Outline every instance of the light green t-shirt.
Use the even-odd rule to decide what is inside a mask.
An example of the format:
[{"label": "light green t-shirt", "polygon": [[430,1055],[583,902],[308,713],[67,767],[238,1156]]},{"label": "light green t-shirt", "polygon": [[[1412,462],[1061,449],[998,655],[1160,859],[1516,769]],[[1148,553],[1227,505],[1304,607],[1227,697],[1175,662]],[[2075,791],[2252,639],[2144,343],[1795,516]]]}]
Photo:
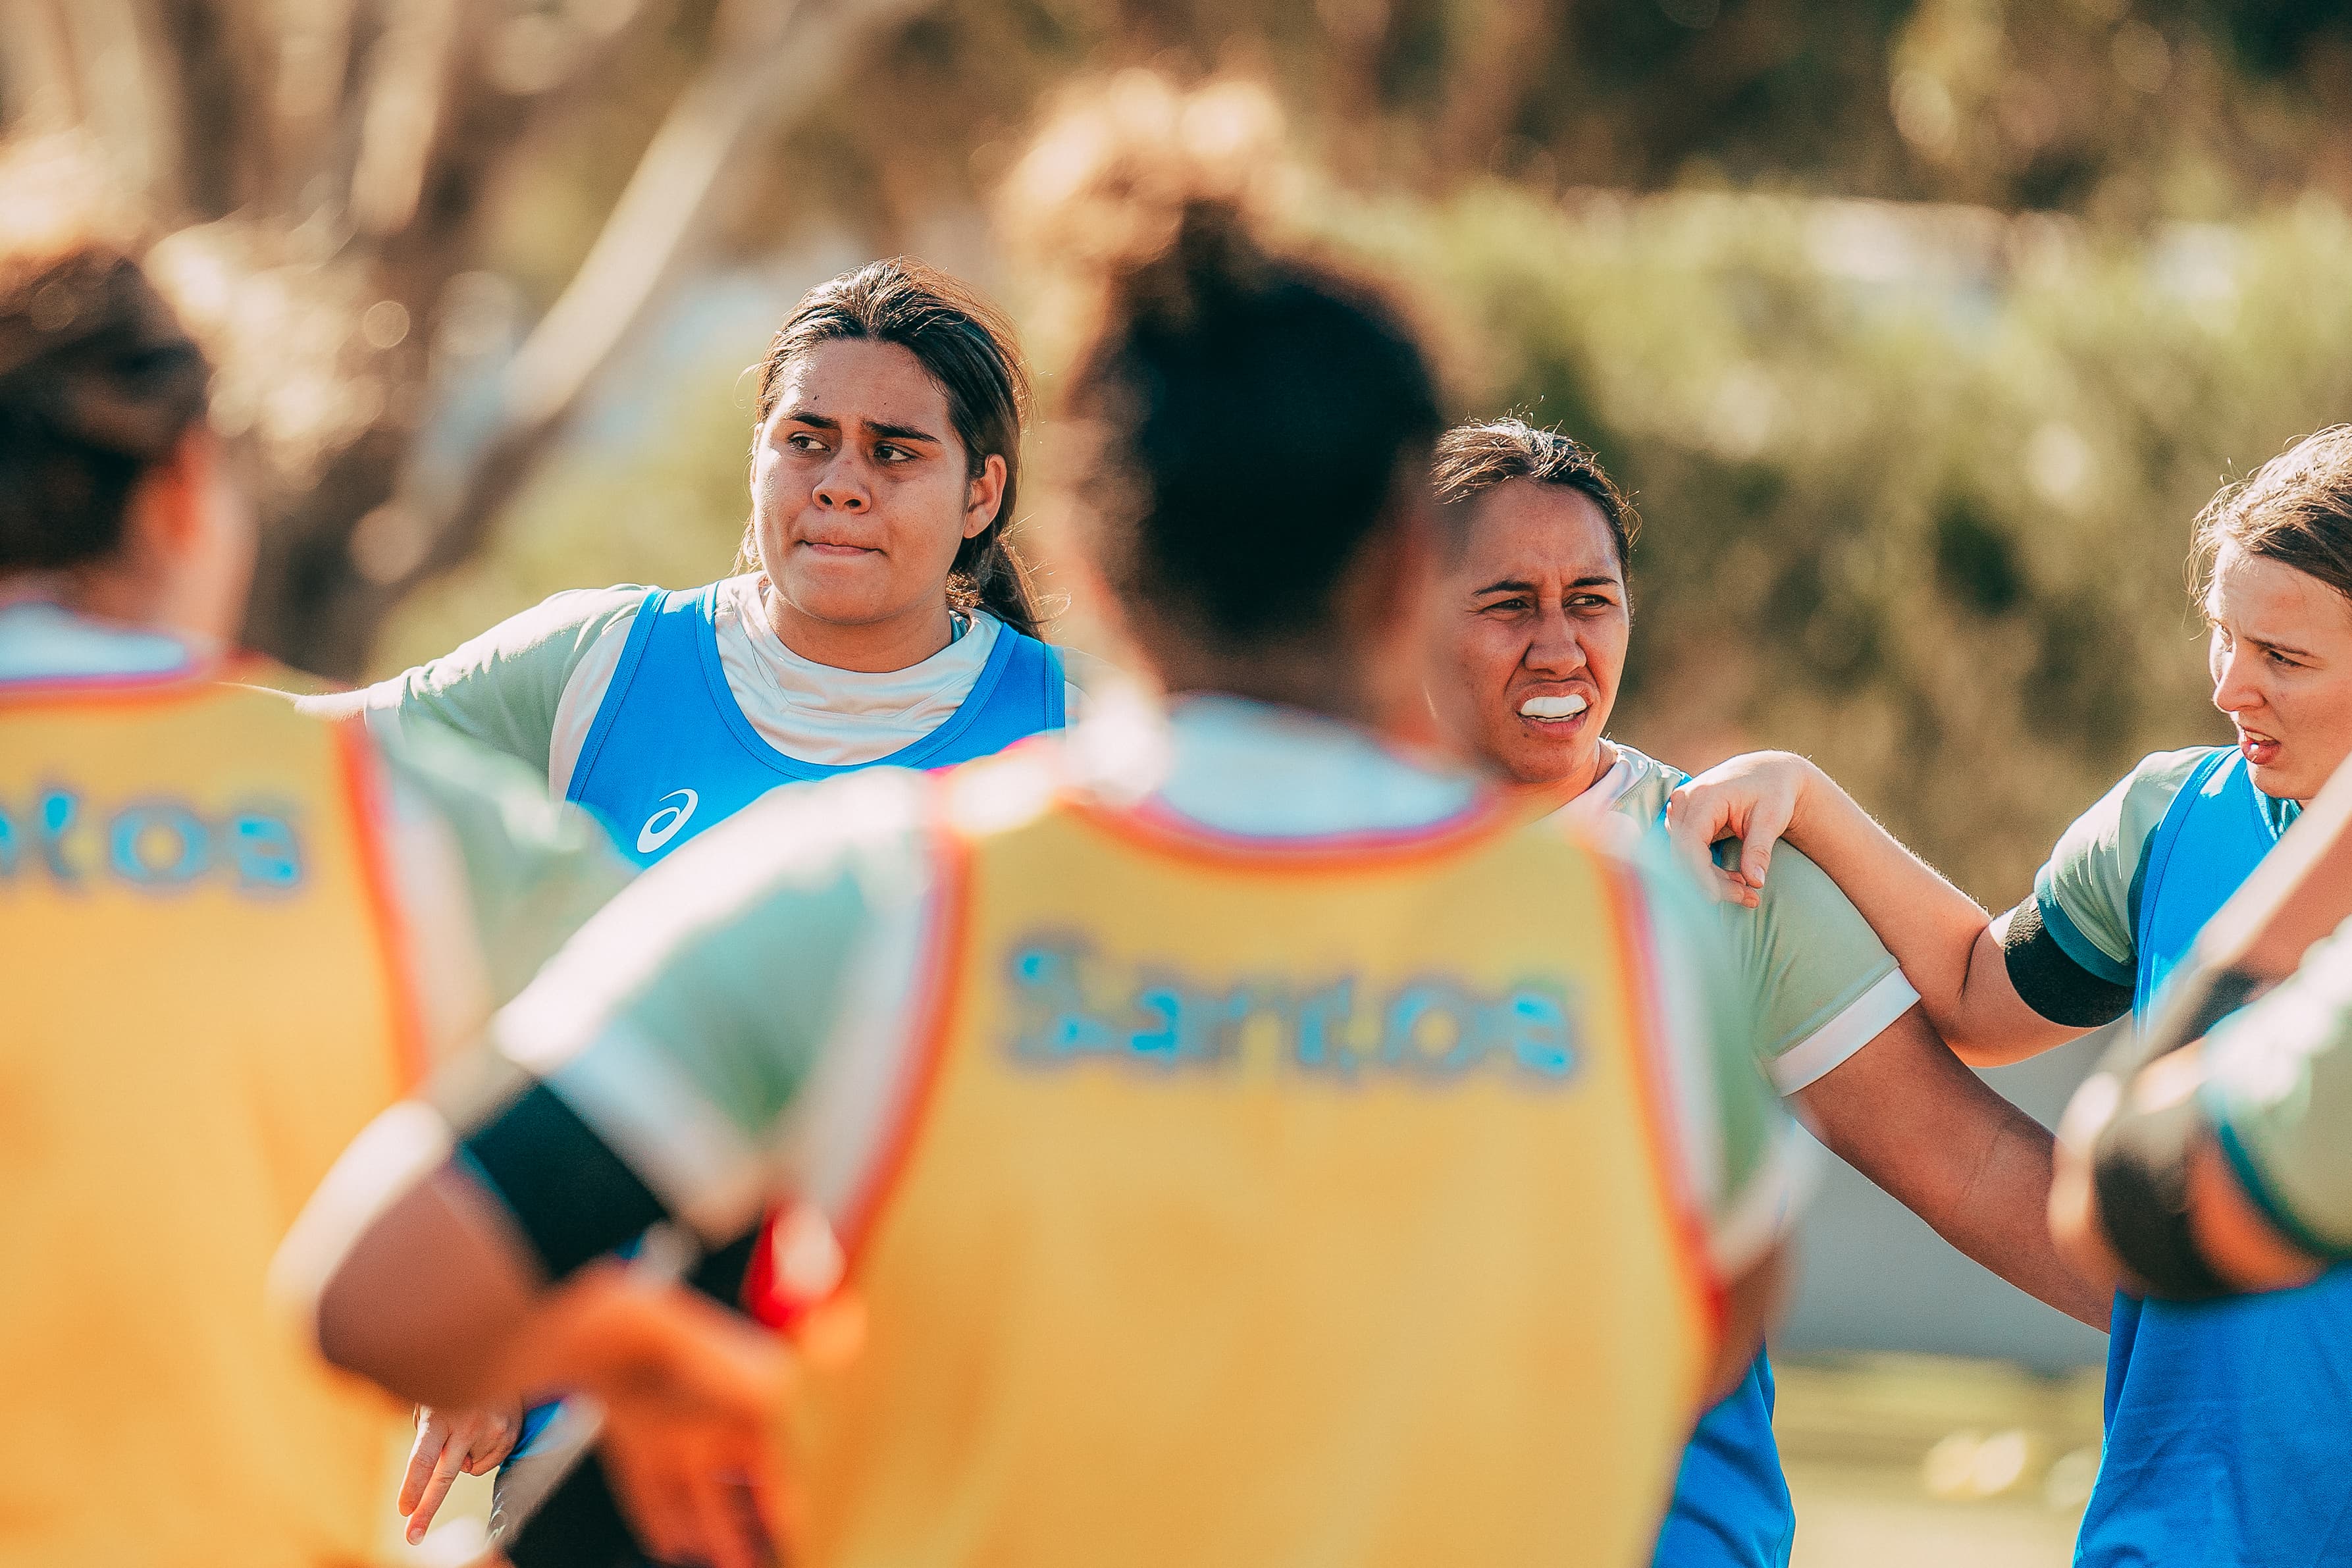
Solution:
[{"label": "light green t-shirt", "polygon": [[[568,795],[589,736],[618,675],[632,629],[652,590],[625,584],[608,588],[561,592],[443,655],[362,690],[309,701],[314,710],[335,715],[361,710],[377,734],[426,719],[520,762],[543,778],[550,794]],[[760,578],[742,574],[709,586],[711,635],[728,696],[755,734],[783,755],[823,766],[866,765],[914,746],[952,718],[973,690],[1007,626],[986,610],[954,613],[948,646],[913,665],[890,671],[847,670],[818,663],[785,647],[770,623]],[[1077,683],[1087,661],[1063,649],[1066,713],[1079,714],[1086,700]]]},{"label": "light green t-shirt", "polygon": [[2321,1257],[2352,1258],[2352,920],[2314,946],[2294,977],[2215,1027],[2204,1047],[2204,1080],[2199,1092],[2224,1151],[2251,1195],[2283,1233]]},{"label": "light green t-shirt", "polygon": [[643,585],[625,584],[598,589],[565,590],[497,625],[449,652],[357,693],[326,700],[318,706],[338,709],[363,706],[373,716],[392,713],[396,721],[372,725],[377,734],[398,729],[412,720],[425,719],[526,765],[546,784],[560,712],[575,672],[602,647],[608,659],[617,655],[607,636],[625,636],[649,591]]},{"label": "light green t-shirt", "polygon": [[600,826],[581,810],[551,801],[541,780],[522,765],[428,722],[375,738],[401,795],[421,804],[454,845],[462,871],[462,894],[477,931],[493,1005],[511,999],[578,929],[629,880],[634,868],[615,852]]},{"label": "light green t-shirt", "polygon": [[[1804,855],[1784,843],[1776,847],[1759,909],[1719,903],[1712,910],[1754,1020],[1757,1041],[1775,1087],[1785,1095],[1805,1089],[1849,1058],[1916,1004],[1918,998],[1891,952],[1837,885]],[[1594,789],[1600,800],[1661,842],[1664,838],[1667,798],[1689,775],[1620,743],[1618,763]]]},{"label": "light green t-shirt", "polygon": [[[2156,831],[2191,773],[2220,748],[2197,747],[2149,754],[2065,831],[2035,879],[2035,898],[2044,927],[2068,957],[2089,973],[2116,985],[2131,986],[2136,977],[2138,910],[2149,849]],[[2263,797],[2263,809],[2281,831],[2300,814],[2300,804]]]},{"label": "light green t-shirt", "polygon": [[[998,826],[1022,820],[1024,802],[1050,796],[1051,750],[937,783],[892,768],[772,793],[655,867],[595,921],[499,1020],[499,1048],[539,1075],[638,1171],[668,1207],[712,1239],[734,1235],[780,1184],[837,1214],[854,1200],[888,1141],[934,963],[927,933],[937,872],[929,823],[940,809]],[[1640,856],[1633,864],[1650,895],[1668,1061],[1685,1184],[1708,1219],[1719,1267],[1742,1268],[1786,1228],[1801,1189],[1806,1155],[1791,1122],[1760,1078],[1745,993],[1729,980],[1718,921],[1679,868]],[[1178,716],[1159,802],[1221,834],[1280,839],[1404,830],[1452,818],[1473,800],[1473,780],[1413,765],[1337,722],[1221,699],[1187,702]],[[1125,780],[1151,773],[1131,763],[1113,718],[1073,731],[1067,748],[1083,777]]]}]

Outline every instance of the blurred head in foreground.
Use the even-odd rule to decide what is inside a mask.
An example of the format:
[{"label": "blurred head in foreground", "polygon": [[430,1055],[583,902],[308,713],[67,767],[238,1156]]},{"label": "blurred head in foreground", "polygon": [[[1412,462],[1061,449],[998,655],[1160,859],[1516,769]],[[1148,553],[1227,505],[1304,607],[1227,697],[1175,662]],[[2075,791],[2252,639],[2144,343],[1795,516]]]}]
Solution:
[{"label": "blurred head in foreground", "polygon": [[2210,626],[2209,665],[2214,682],[2213,702],[2231,719],[2257,789],[2274,798],[2308,801],[2352,752],[2352,426],[2339,425],[2307,437],[2264,465],[2251,479],[2221,491],[2199,518],[2194,555],[2202,612]]},{"label": "blurred head in foreground", "polygon": [[1130,72],[1062,113],[1013,174],[1003,226],[1071,284],[1078,341],[1066,390],[1068,480],[1087,552],[1138,647],[1171,691],[1224,690],[1385,724],[1407,717],[1418,700],[1423,616],[1435,526],[1423,476],[1439,421],[1434,375],[1401,309],[1370,281],[1275,237],[1286,166],[1272,102],[1260,90],[1232,84],[1183,95],[1156,77]]},{"label": "blurred head in foreground", "polygon": [[1442,719],[1466,750],[1517,783],[1589,786],[1604,768],[1602,739],[1620,689],[1630,633],[1629,553],[1640,518],[1591,451],[1561,433],[1507,418],[1449,429],[1436,444],[1435,500],[1453,521],[1442,613],[1443,655],[1430,696]]},{"label": "blurred head in foreground", "polygon": [[92,200],[103,184],[68,144],[31,142],[0,155],[0,597],[49,596],[89,615],[223,641],[235,632],[249,580],[253,542],[250,515],[226,480],[206,420],[206,359],[134,259],[135,226]]}]

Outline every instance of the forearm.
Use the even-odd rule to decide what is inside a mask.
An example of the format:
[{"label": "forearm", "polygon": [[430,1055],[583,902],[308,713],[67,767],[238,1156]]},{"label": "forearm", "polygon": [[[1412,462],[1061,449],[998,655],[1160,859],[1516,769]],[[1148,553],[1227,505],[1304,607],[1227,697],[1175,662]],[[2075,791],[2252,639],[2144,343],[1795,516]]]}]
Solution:
[{"label": "forearm", "polygon": [[525,1392],[509,1370],[546,1289],[478,1186],[455,1166],[445,1164],[412,1185],[355,1235],[324,1277],[315,1302],[316,1335],[325,1359],[375,1383],[401,1398],[433,1406],[471,1407]]},{"label": "forearm", "polygon": [[1990,977],[1983,973],[1988,950],[1998,970],[1998,946],[1982,942],[1991,921],[1983,909],[1909,850],[1821,771],[1814,768],[1787,833],[1787,840],[1815,861],[1850,899],[1900,963],[1938,1033],[1957,1049],[1993,1049],[1998,1032],[1983,1026],[1981,998]]},{"label": "forearm", "polygon": [[2053,1244],[2046,1219],[2053,1173],[2053,1140],[2046,1131],[1992,1090],[1955,1058],[1914,1011],[1802,1094],[1802,1102],[1824,1143],[1926,1222],[1958,1251],[2037,1299],[2094,1327],[2105,1328],[2108,1314],[2107,1294],[2073,1271]]},{"label": "forearm", "polygon": [[2045,1218],[2053,1173],[2054,1146],[2049,1131],[2003,1101],[2002,1123],[1980,1152],[1977,1172],[1942,1216],[1928,1222],[1958,1250],[2029,1295],[2104,1332],[2111,1316],[2111,1295],[2100,1283],[2084,1279],[2067,1261],[2052,1238]]}]

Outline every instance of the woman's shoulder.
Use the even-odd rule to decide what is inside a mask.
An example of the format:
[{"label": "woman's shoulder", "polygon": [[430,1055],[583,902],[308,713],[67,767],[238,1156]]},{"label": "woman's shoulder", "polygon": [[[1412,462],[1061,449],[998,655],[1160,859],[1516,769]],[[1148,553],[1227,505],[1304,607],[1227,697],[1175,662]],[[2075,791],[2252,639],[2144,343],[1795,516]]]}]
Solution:
[{"label": "woman's shoulder", "polygon": [[2083,819],[2104,837],[2136,848],[2153,835],[2182,789],[2202,766],[2218,754],[2226,754],[2230,748],[2207,745],[2151,752],[2136,764]]}]

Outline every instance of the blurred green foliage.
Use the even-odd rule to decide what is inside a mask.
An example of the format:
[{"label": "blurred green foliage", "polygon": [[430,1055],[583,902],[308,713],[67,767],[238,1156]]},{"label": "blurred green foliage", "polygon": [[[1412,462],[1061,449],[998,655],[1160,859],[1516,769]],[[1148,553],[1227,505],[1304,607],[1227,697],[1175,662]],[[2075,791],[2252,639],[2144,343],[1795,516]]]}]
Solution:
[{"label": "blurred green foliage", "polygon": [[[1331,197],[1319,223],[1340,245],[1405,278],[1447,355],[1464,416],[1515,408],[1590,442],[1636,495],[1646,523],[1635,557],[1635,638],[1617,733],[1687,767],[1759,744],[1811,753],[1930,858],[1995,904],[2020,897],[2056,834],[2145,752],[2227,738],[2206,698],[2201,637],[2183,573],[2191,520],[2224,477],[2245,473],[2303,432],[2352,416],[2352,221],[2316,197],[2231,228],[2177,227],[2141,237],[1983,211],[1701,194],[1559,204],[1491,184],[1440,199]],[[647,397],[652,424],[635,445],[570,453],[529,490],[488,554],[404,611],[378,664],[384,670],[444,649],[557,587],[631,580],[691,584],[726,570],[742,520],[754,338],[715,347],[709,367]]]},{"label": "blurred green foliage", "polygon": [[2352,8],[2336,0],[1626,0],[1583,5],[1565,0],[942,0],[857,73],[762,175],[763,197],[746,207],[745,237],[773,234],[814,205],[895,246],[916,235],[938,203],[968,198],[1003,168],[1043,97],[1073,74],[1142,64],[1181,76],[1235,69],[1267,79],[1308,131],[1321,160],[1346,178],[1433,195],[1496,176],[1546,192],[1586,186],[1640,191],[1772,182],[1837,194],[2084,214],[2109,222],[2238,217],[2315,187],[2352,205]]}]

